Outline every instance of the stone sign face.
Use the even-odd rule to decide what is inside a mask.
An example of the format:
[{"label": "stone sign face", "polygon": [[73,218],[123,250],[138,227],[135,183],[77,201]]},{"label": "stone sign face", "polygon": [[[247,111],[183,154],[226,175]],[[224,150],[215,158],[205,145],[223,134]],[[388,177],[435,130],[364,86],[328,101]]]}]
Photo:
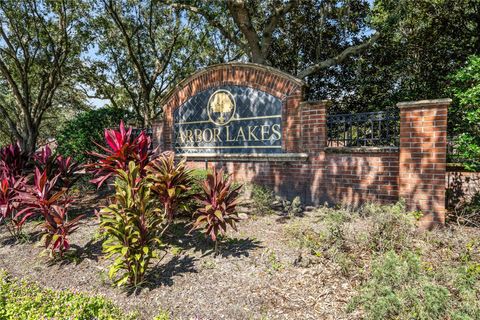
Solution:
[{"label": "stone sign face", "polygon": [[178,153],[282,153],[282,101],[278,98],[260,90],[243,86],[227,85],[212,88],[202,91],[191,97],[174,111],[173,117],[174,121],[173,126],[174,149]]}]

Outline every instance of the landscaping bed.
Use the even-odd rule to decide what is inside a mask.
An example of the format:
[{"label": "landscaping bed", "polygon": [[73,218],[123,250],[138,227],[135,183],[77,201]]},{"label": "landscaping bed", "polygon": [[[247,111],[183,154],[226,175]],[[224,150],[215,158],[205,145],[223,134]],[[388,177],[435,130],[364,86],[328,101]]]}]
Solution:
[{"label": "landscaping bed", "polygon": [[[378,224],[377,218],[355,216],[351,219],[349,210],[319,209],[305,213],[305,217],[281,217],[275,213],[263,216],[249,216],[239,223],[238,232],[232,232],[220,243],[218,255],[213,253],[213,245],[200,233],[187,234],[189,228],[181,220],[172,225],[165,239],[165,247],[160,259],[155,260],[147,275],[148,285],[134,292],[112,286],[108,276],[109,262],[102,253],[97,218],[91,214],[71,237],[74,248],[63,260],[52,261],[48,256],[40,256],[44,248],[36,245],[35,221],[29,222],[25,228],[30,240],[23,243],[14,243],[3,227],[0,232],[0,268],[12,276],[36,282],[45,287],[62,290],[68,289],[93,295],[103,295],[127,313],[133,313],[140,319],[151,319],[162,313],[172,319],[359,319],[366,315],[362,307],[351,308],[352,302],[368,279],[372,260],[398,245],[420,253],[426,265],[433,270],[445,265],[461,265],[466,253],[469,260],[478,263],[478,241],[480,234],[478,229],[463,227],[450,227],[431,233],[415,234],[413,238],[407,240],[408,231],[390,220],[385,226],[397,227],[399,238],[371,239],[366,238]],[[92,194],[86,197],[79,210],[91,213],[102,200]],[[372,248],[384,244],[389,248]],[[365,250],[365,246],[372,246],[371,250]]]},{"label": "landscaping bed", "polygon": [[[130,294],[120,288],[112,287],[107,275],[109,262],[104,259],[101,252],[101,241],[98,237],[98,225],[95,217],[89,218],[70,239],[78,246],[78,252],[57,263],[52,263],[47,256],[41,257],[42,248],[31,243],[11,244],[9,236],[2,228],[0,235],[0,267],[13,276],[30,279],[52,289],[71,289],[92,294],[103,294],[126,311],[138,311],[141,319],[151,319],[161,311],[167,311],[176,319],[187,319],[197,316],[201,319],[298,319],[352,319],[352,314],[345,314],[345,307],[352,294],[352,282],[339,275],[336,266],[329,264],[319,264],[305,268],[295,266],[295,261],[300,252],[284,233],[284,227],[297,221],[309,224],[315,219],[313,213],[311,217],[289,219],[285,221],[277,216],[252,217],[240,223],[238,233],[232,232],[220,246],[218,255],[214,256],[213,247],[200,233],[176,237],[174,231],[186,228],[182,222],[173,226],[165,256],[162,260],[153,262],[154,269],[148,274],[150,283],[145,289]],[[35,223],[31,222],[26,228],[27,232],[33,232]]]}]

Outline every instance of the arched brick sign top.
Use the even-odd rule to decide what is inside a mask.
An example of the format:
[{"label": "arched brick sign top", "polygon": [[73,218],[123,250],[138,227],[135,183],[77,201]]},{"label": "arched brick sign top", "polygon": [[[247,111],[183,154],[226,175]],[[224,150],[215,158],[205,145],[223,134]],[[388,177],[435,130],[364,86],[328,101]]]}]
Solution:
[{"label": "arched brick sign top", "polygon": [[[212,66],[202,70],[183,80],[167,95],[162,104],[164,109],[163,140],[165,149],[173,149],[181,153],[186,150],[201,153],[203,149],[209,152],[240,153],[244,151],[250,154],[252,150],[287,153],[300,151],[299,137],[301,128],[299,107],[302,100],[305,82],[274,68],[250,63],[226,63]],[[272,119],[265,122],[270,124],[269,128],[263,126],[255,119]],[[243,120],[243,128],[234,127]],[[231,141],[238,137],[237,142],[229,142],[227,146],[225,140]],[[205,123],[202,133],[197,128]],[[208,141],[207,146],[201,143],[201,139]],[[262,143],[261,139],[270,140]],[[281,134],[275,132],[280,129]],[[180,147],[178,141],[183,142]],[[247,141],[249,136],[251,141]]]}]

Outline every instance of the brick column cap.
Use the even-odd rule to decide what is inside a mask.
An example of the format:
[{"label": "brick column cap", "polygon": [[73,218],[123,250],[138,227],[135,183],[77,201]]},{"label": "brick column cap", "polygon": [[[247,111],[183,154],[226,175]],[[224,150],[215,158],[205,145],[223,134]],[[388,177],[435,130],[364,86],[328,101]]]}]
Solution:
[{"label": "brick column cap", "polygon": [[447,106],[451,104],[453,100],[449,98],[445,98],[443,99],[421,100],[417,101],[401,102],[397,103],[397,107],[400,109],[417,108],[425,108],[443,106]]}]

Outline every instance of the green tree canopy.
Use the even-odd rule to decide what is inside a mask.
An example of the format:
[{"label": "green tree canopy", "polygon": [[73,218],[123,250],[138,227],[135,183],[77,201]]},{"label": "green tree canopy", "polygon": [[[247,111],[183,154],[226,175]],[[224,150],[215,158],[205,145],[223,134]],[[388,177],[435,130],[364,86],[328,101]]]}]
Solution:
[{"label": "green tree canopy", "polygon": [[60,108],[70,103],[68,100],[59,101],[59,91],[64,91],[63,97],[69,96],[68,91],[74,89],[69,84],[69,77],[78,67],[80,54],[86,36],[84,25],[85,8],[79,1],[70,1],[30,0],[20,1],[6,0],[0,2],[0,112],[3,121],[0,125],[4,132],[6,127],[11,137],[19,141],[24,152],[29,153],[35,150],[42,122],[54,106]]}]

